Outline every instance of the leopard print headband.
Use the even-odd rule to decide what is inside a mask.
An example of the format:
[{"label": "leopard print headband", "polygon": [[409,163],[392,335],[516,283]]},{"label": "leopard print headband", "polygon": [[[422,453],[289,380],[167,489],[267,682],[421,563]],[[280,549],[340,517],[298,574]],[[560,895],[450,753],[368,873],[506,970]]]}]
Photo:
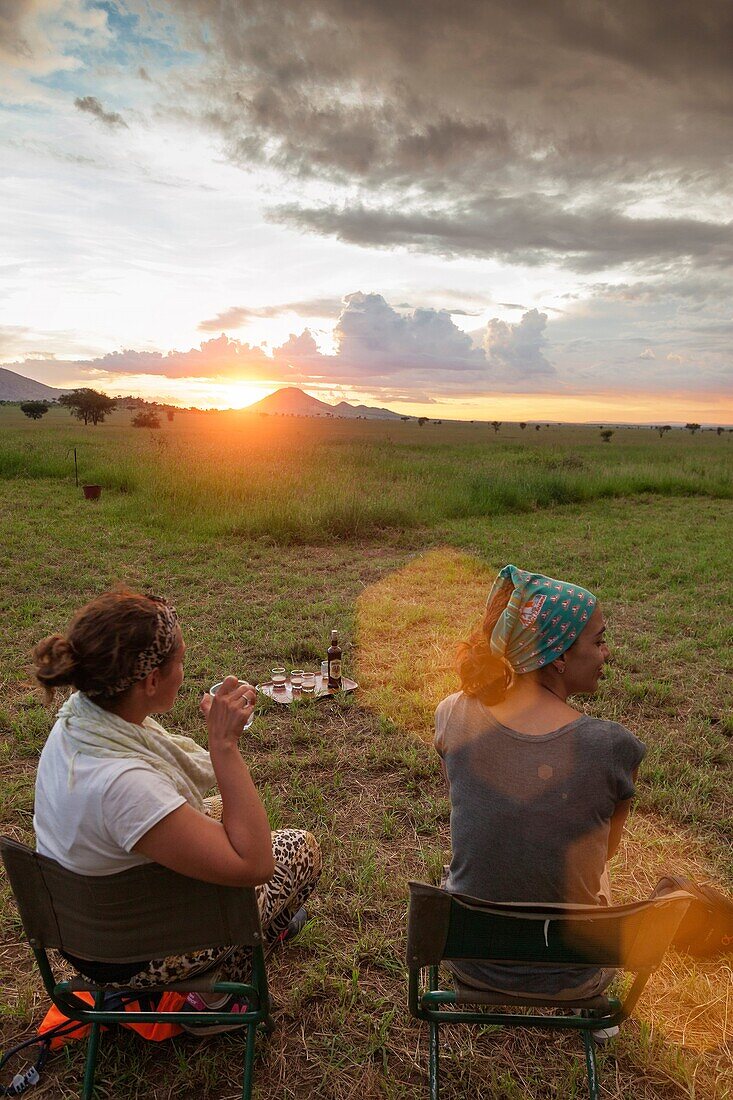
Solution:
[{"label": "leopard print headband", "polygon": [[157,616],[156,632],[152,644],[138,655],[130,675],[111,685],[95,691],[86,691],[89,696],[116,696],[142,680],[153,670],[163,664],[174,648],[178,618],[175,608],[162,597],[152,595],[147,597],[156,604]]}]

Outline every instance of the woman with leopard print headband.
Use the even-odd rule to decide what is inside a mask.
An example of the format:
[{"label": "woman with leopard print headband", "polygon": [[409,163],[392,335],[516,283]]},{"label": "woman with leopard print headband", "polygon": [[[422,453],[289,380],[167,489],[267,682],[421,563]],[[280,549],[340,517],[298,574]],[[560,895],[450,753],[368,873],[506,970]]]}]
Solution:
[{"label": "woman with leopard print headband", "polygon": [[[152,716],[172,709],[182,683],[185,645],[175,609],[165,599],[117,588],[91,601],[75,615],[66,633],[46,637],[35,649],[36,677],[50,695],[55,687],[71,685],[77,690],[64,702],[39,760],[34,819],[38,851],[78,874],[106,876],[152,860],[190,877],[218,884],[256,886],[265,941],[282,940],[296,915],[302,923],[304,902],[314,889],[321,870],[320,848],[311,833],[287,829],[271,834],[265,810],[237,743],[256,701],[253,686],[230,675],[213,698],[207,693],[200,702],[208,733],[208,752],[187,736],[170,734]],[[104,965],[73,958],[71,962],[91,979],[130,988],[144,988],[162,980],[175,980],[214,969],[218,980],[248,981],[249,952],[234,946],[180,957],[129,964]],[[191,994],[195,1008],[222,1010],[222,1004]],[[220,796],[204,797],[218,784]],[[235,1024],[195,1031],[223,1030]]]}]

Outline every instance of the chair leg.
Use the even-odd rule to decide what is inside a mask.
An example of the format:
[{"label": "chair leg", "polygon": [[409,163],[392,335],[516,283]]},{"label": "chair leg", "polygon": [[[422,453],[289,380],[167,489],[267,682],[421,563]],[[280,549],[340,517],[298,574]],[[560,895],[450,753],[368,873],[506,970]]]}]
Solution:
[{"label": "chair leg", "polygon": [[590,1100],[599,1100],[599,1083],[595,1049],[595,1045],[590,1030],[583,1030],[582,1034],[585,1050],[586,1064],[588,1080],[589,1096]]},{"label": "chair leg", "polygon": [[250,1024],[247,1028],[244,1067],[242,1096],[242,1100],[250,1100],[252,1088],[253,1070],[255,1043],[256,1025]]},{"label": "chair leg", "polygon": [[101,1024],[95,1022],[91,1025],[91,1029],[88,1040],[83,1086],[81,1096],[83,1100],[92,1100],[94,1091],[94,1081],[100,1034],[101,1028]]},{"label": "chair leg", "polygon": [[439,1100],[440,1083],[439,1072],[439,1026],[435,1021],[429,1021],[429,1068],[430,1100]]}]

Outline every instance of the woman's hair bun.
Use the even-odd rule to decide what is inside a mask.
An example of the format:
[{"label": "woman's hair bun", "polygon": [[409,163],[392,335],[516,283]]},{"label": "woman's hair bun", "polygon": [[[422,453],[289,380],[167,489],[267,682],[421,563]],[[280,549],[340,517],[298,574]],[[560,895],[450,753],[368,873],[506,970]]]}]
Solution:
[{"label": "woman's hair bun", "polygon": [[467,695],[476,697],[486,704],[490,705],[501,702],[513,680],[513,670],[505,658],[496,656],[491,651],[490,646],[482,632],[477,631],[465,642],[460,643],[458,647],[458,670],[461,681],[461,689]]},{"label": "woman's hair bun", "polygon": [[458,647],[458,671],[461,681],[461,689],[467,696],[474,696],[487,705],[492,705],[503,700],[514,679],[514,671],[505,657],[495,655],[491,649],[491,637],[498,620],[510,601],[513,591],[513,584],[507,579],[497,590],[487,606],[481,628],[474,631],[467,641],[460,643]]},{"label": "woman's hair bun", "polygon": [[34,649],[33,657],[36,668],[36,677],[40,684],[47,688],[67,685],[73,683],[77,668],[76,655],[73,645],[66,637],[60,634],[53,634],[42,640]]},{"label": "woman's hair bun", "polygon": [[108,691],[133,672],[138,656],[150,647],[155,639],[158,620],[159,604],[151,598],[118,586],[94,598],[75,613],[66,631],[48,636],[35,647],[34,654],[37,681],[50,693],[53,688],[69,685],[100,700],[113,697]]}]

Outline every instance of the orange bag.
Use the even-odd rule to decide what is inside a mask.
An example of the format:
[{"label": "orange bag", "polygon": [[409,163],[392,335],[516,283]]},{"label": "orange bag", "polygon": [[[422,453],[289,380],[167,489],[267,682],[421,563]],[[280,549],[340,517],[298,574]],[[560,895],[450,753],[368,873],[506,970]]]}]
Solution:
[{"label": "orange bag", "polygon": [[[176,1036],[182,1032],[180,1025],[162,1022],[146,1023],[133,1023],[121,1025],[131,1029],[147,1040],[157,1042]],[[47,1032],[66,1023],[73,1023],[56,1006],[52,1004],[38,1029],[38,1038],[42,1039]],[[154,1011],[169,1012],[181,1010],[186,1000],[185,993],[165,992],[155,1004]],[[80,1022],[76,1028],[72,1027],[61,1036],[52,1037],[50,1041],[50,1050],[56,1050],[68,1041],[84,1038],[89,1032],[91,1025]],[[141,1000],[124,1001],[125,1011],[144,1011],[149,1010],[147,1005],[141,1004]],[[86,992],[79,992],[74,995],[90,1004],[94,1003],[93,995]],[[149,1002],[150,997],[144,999]]]},{"label": "orange bag", "polygon": [[[89,1033],[91,1025],[73,1021],[52,1004],[34,1037],[26,1039],[12,1048],[0,1054],[0,1072],[14,1058],[27,1048],[37,1045],[39,1050],[36,1060],[26,1071],[17,1073],[8,1087],[0,1085],[0,1096],[18,1096],[39,1083],[41,1074],[50,1051],[57,1050],[70,1040],[81,1039]],[[128,991],[106,994],[105,1007],[110,1011],[120,1010],[173,1012],[182,1009],[186,999],[184,994],[167,992],[160,996],[142,992],[138,995]],[[172,1037],[182,1032],[181,1025],[163,1022],[142,1023],[122,1024],[134,1030],[145,1039],[158,1042]],[[94,1004],[92,994],[81,992],[76,995],[87,1003]]]}]

